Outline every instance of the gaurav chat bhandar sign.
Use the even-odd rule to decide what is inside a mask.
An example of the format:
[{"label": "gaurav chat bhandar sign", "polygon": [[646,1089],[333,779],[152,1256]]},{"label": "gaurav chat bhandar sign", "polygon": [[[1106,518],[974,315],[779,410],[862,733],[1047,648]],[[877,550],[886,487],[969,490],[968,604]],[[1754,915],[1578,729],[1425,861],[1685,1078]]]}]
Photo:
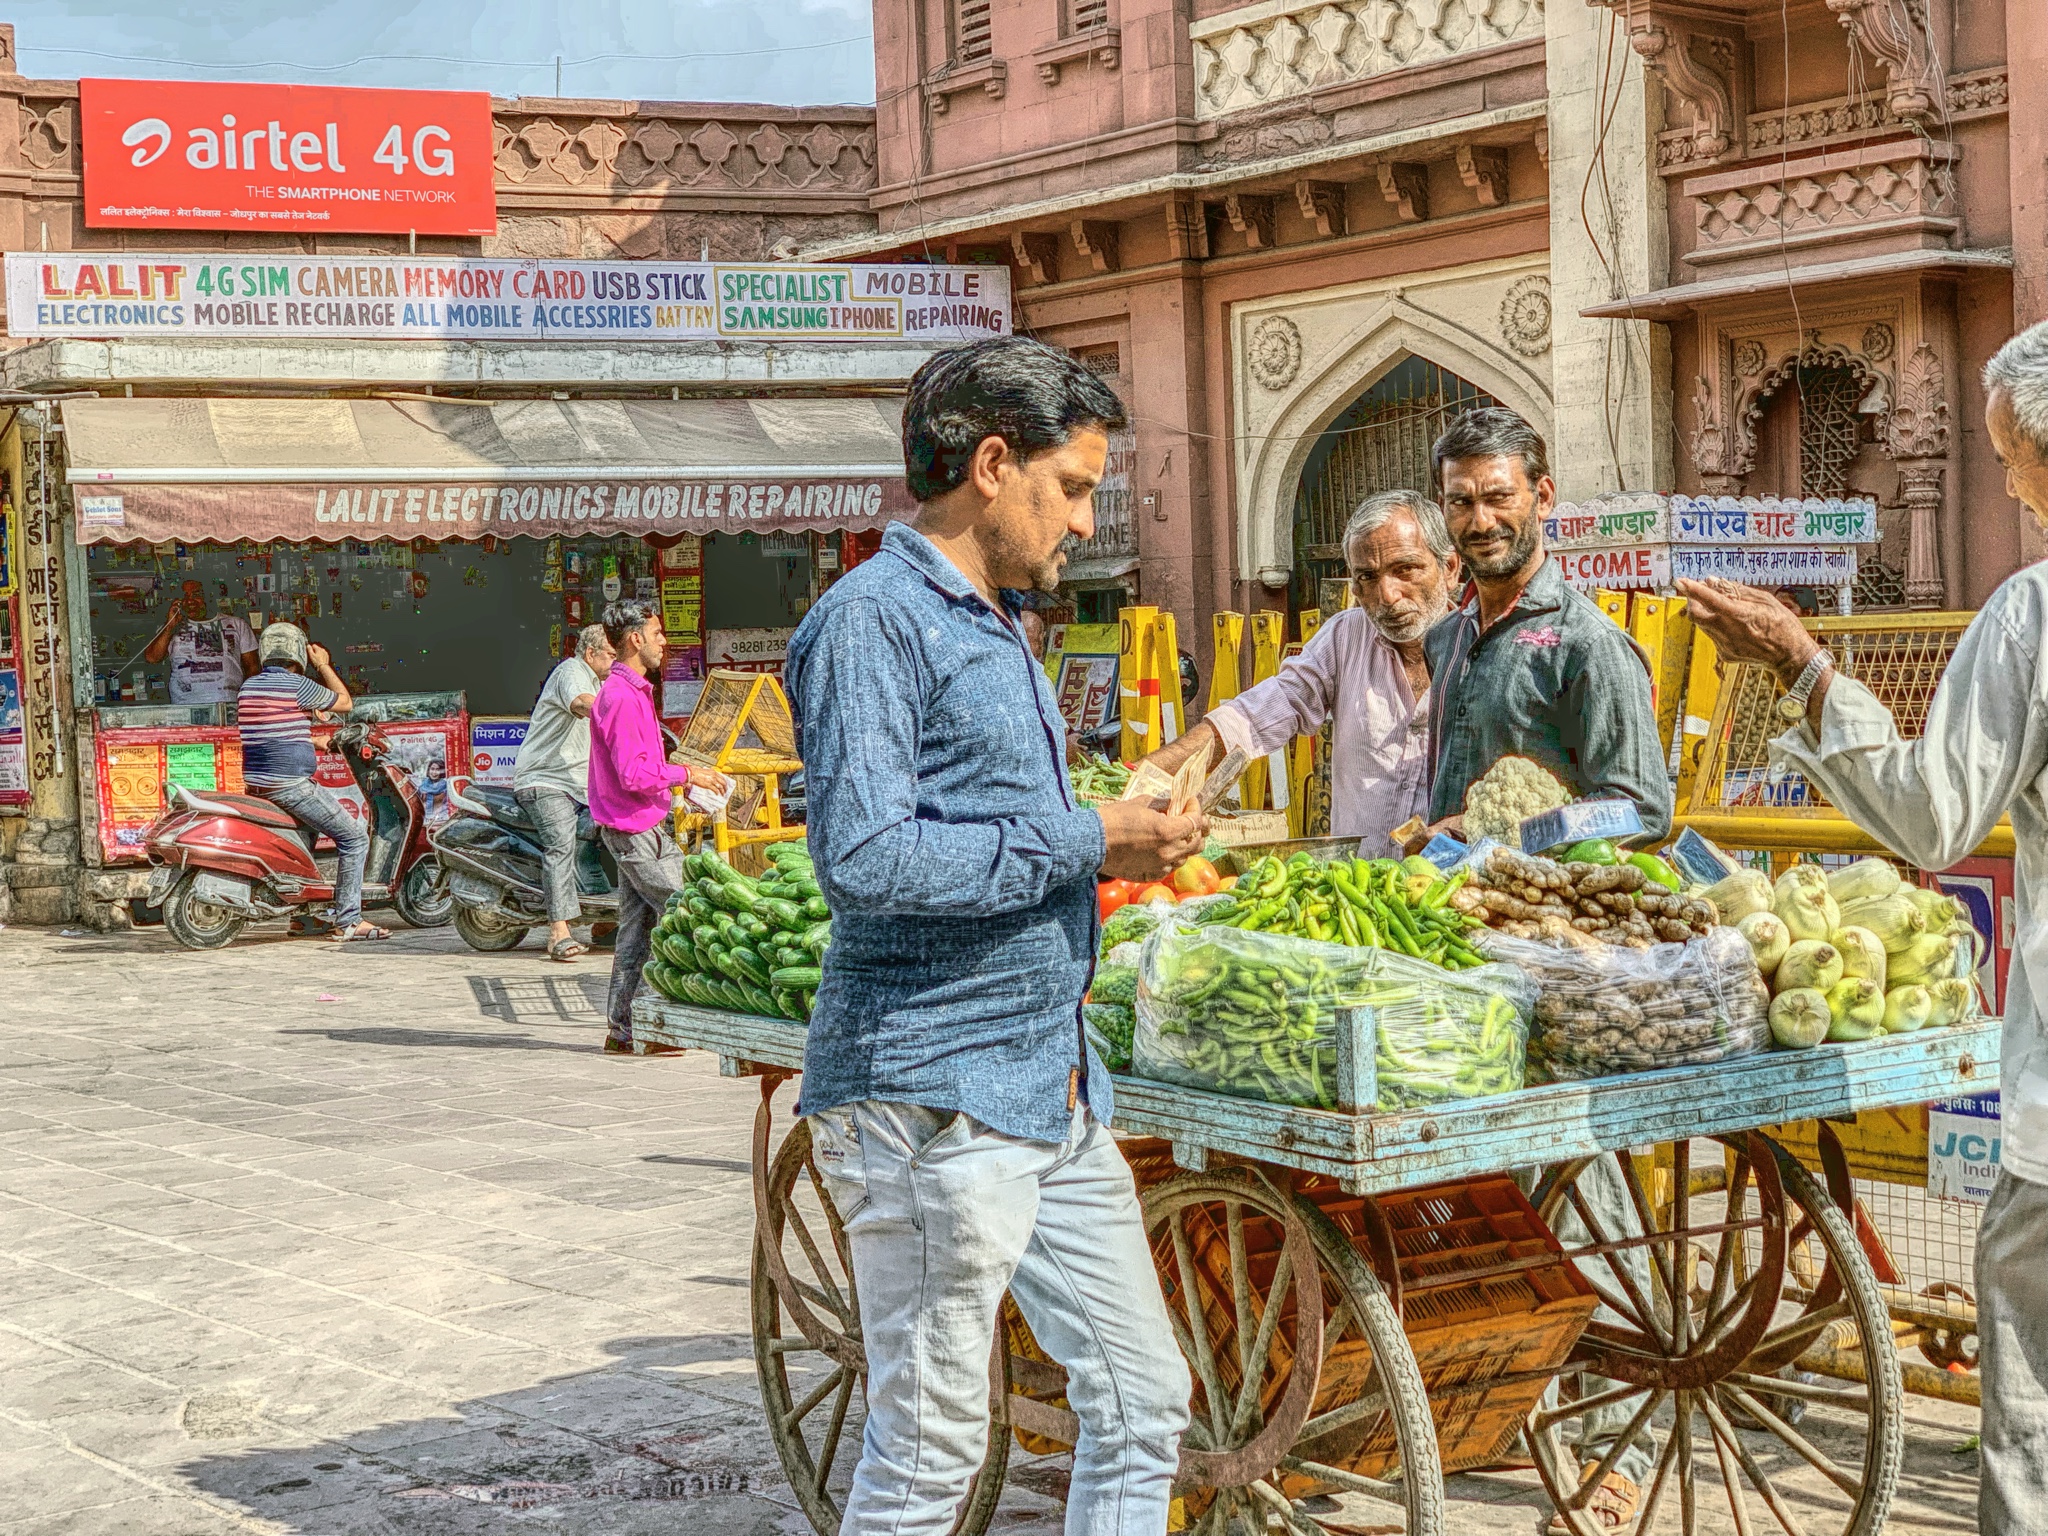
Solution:
[{"label": "gaurav chat bhandar sign", "polygon": [[1010,330],[1009,272],[1001,266],[758,264],[702,262],[201,254],[9,252],[6,259],[8,332],[18,337],[295,337],[475,340],[917,340],[958,343]]},{"label": "gaurav chat bhandar sign", "polygon": [[86,225],[97,228],[189,229],[332,233],[355,232],[473,236],[496,233],[493,127],[488,93],[340,87],[87,78],[79,82]]}]

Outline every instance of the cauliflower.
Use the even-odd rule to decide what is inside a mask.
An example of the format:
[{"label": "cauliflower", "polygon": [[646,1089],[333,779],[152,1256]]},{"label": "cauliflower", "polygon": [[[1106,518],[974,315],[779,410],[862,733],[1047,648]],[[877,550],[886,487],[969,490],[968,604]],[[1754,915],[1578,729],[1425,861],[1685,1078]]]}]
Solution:
[{"label": "cauliflower", "polygon": [[1524,819],[1569,803],[1570,797],[1562,784],[1534,761],[1518,756],[1505,756],[1468,788],[1465,804],[1465,826],[1468,844],[1488,837],[1518,846],[1519,826]]}]

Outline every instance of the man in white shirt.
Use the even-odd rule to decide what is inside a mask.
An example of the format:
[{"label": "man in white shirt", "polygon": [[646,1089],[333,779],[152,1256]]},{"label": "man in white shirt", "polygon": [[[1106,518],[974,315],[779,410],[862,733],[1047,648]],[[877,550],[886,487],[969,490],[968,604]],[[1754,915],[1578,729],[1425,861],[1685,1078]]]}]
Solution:
[{"label": "man in white shirt", "polygon": [[[2048,562],[2015,573],[1995,592],[1961,638],[1932,701],[1920,740],[1902,740],[1889,713],[1863,685],[1835,674],[1829,653],[1769,593],[1725,582],[1679,582],[1693,618],[1727,658],[1769,665],[1804,709],[1796,724],[1772,743],[1772,761],[1796,767],[1851,819],[1913,865],[1944,870],[1977,848],[2001,815],[2010,814],[2015,840],[2016,959],[2007,982],[2001,1066],[2002,1170],[1982,1217],[1975,1261],[1982,1372],[1980,1530],[1988,1536],[2033,1536],[2048,1528],[2048,1187],[2048,1029],[2042,1011],[2048,985]],[[1987,428],[2013,495],[2048,533],[2048,323],[2010,340],[1985,368]]]},{"label": "man in white shirt", "polygon": [[171,604],[165,623],[143,652],[143,661],[155,666],[169,657],[169,702],[188,705],[223,703],[236,699],[243,680],[255,674],[259,668],[256,639],[246,620],[225,611],[210,616],[202,582],[190,579],[183,583],[181,596]]},{"label": "man in white shirt", "polygon": [[580,632],[577,654],[561,662],[551,674],[537,700],[514,767],[514,794],[533,822],[544,848],[543,883],[549,918],[548,958],[563,963],[573,962],[588,950],[572,936],[570,924],[582,913],[576,870],[576,840],[580,814],[588,802],[589,719],[599,685],[612,666],[614,654],[601,624],[591,624]]},{"label": "man in white shirt", "polygon": [[1283,748],[1292,739],[1332,723],[1331,834],[1364,839],[1369,853],[1392,855],[1391,830],[1426,810],[1431,789],[1428,726],[1429,673],[1423,653],[1423,637],[1448,612],[1460,567],[1440,507],[1418,492],[1394,489],[1361,503],[1345,529],[1343,546],[1357,605],[1328,617],[1298,655],[1285,661],[1277,674],[1211,710],[1202,722],[1149,759],[1171,772],[1196,750],[1207,750],[1212,765],[1237,746],[1256,759]]}]

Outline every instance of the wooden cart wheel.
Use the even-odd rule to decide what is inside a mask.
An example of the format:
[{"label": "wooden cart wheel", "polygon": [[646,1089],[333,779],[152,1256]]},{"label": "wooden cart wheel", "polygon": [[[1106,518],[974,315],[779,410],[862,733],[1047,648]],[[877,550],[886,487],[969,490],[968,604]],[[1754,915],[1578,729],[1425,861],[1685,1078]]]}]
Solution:
[{"label": "wooden cart wheel", "polygon": [[[1441,1536],[1445,1521],[1444,1492],[1435,1427],[1423,1379],[1395,1306],[1378,1276],[1342,1227],[1311,1200],[1296,1196],[1320,1263],[1324,1292],[1324,1349],[1317,1396],[1290,1455],[1280,1462],[1280,1490],[1293,1499],[1324,1492],[1363,1494],[1374,1502],[1362,1519],[1370,1529],[1409,1536]],[[1356,1463],[1370,1447],[1373,1476],[1356,1470]],[[1356,1529],[1359,1514],[1346,1518],[1346,1529]]]},{"label": "wooden cart wheel", "polygon": [[1291,1529],[1313,1531],[1275,1482],[1275,1472],[1298,1443],[1314,1402],[1324,1349],[1324,1283],[1313,1238],[1297,1201],[1248,1168],[1175,1176],[1143,1192],[1145,1218],[1172,1328],[1193,1375],[1192,1422],[1183,1442],[1179,1481],[1194,1536],[1264,1535],[1270,1513]]},{"label": "wooden cart wheel", "polygon": [[[1580,1268],[1623,1322],[1590,1325],[1572,1364],[1623,1385],[1579,1383],[1566,1401],[1538,1404],[1525,1426],[1538,1473],[1574,1536],[1611,1536],[1588,1505],[1623,1448],[1647,1428],[1661,1441],[1633,1528],[1643,1536],[1699,1529],[1701,1499],[1728,1509],[1737,1533],[1872,1536],[1882,1528],[1899,1475],[1903,1446],[1903,1398],[1888,1312],[1853,1226],[1811,1173],[1764,1134],[1752,1132],[1720,1138],[1735,1154],[1726,1189],[1705,1200],[1691,1194],[1690,1145],[1674,1144],[1670,1198],[1650,1201],[1627,1153],[1615,1157],[1643,1232],[1655,1241],[1580,1259]],[[1547,1222],[1575,1211],[1595,1248],[1629,1241],[1593,1215],[1577,1186],[1591,1159],[1557,1168],[1545,1180],[1536,1203]],[[1562,1440],[1561,1426],[1593,1407],[1629,1403],[1631,1422],[1599,1462],[1583,1466]],[[1814,1381],[1806,1367],[1817,1353],[1851,1360],[1863,1384]],[[1622,1261],[1632,1252],[1648,1267],[1648,1290]]]},{"label": "wooden cart wheel", "polygon": [[[772,1082],[766,1082],[755,1134],[756,1234],[751,1277],[751,1319],[758,1374],[770,1434],[793,1492],[818,1536],[837,1536],[843,1503],[859,1453],[865,1414],[865,1357],[847,1239],[813,1162],[808,1124],[800,1119],[768,1159]],[[953,1536],[979,1536],[989,1526],[1001,1494],[1009,1448],[1007,1352],[999,1347],[992,1365],[992,1420],[988,1451],[953,1529]]]}]

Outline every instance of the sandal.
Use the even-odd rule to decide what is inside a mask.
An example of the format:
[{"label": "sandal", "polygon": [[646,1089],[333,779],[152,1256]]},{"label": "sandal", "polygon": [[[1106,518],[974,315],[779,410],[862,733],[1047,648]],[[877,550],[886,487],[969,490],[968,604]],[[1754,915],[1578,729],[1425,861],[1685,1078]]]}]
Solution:
[{"label": "sandal", "polygon": [[[1591,1495],[1584,1507],[1598,1525],[1609,1531],[1623,1531],[1632,1522],[1641,1499],[1641,1489],[1637,1484],[1618,1473],[1611,1472]],[[1570,1536],[1571,1529],[1561,1511],[1553,1515],[1544,1529],[1545,1536]]]},{"label": "sandal", "polygon": [[354,942],[371,942],[390,939],[390,931],[365,921],[349,928],[336,928],[330,937],[330,942],[338,944]]},{"label": "sandal", "polygon": [[572,936],[555,941],[547,949],[547,959],[561,963],[572,963],[588,952],[588,947]]}]

